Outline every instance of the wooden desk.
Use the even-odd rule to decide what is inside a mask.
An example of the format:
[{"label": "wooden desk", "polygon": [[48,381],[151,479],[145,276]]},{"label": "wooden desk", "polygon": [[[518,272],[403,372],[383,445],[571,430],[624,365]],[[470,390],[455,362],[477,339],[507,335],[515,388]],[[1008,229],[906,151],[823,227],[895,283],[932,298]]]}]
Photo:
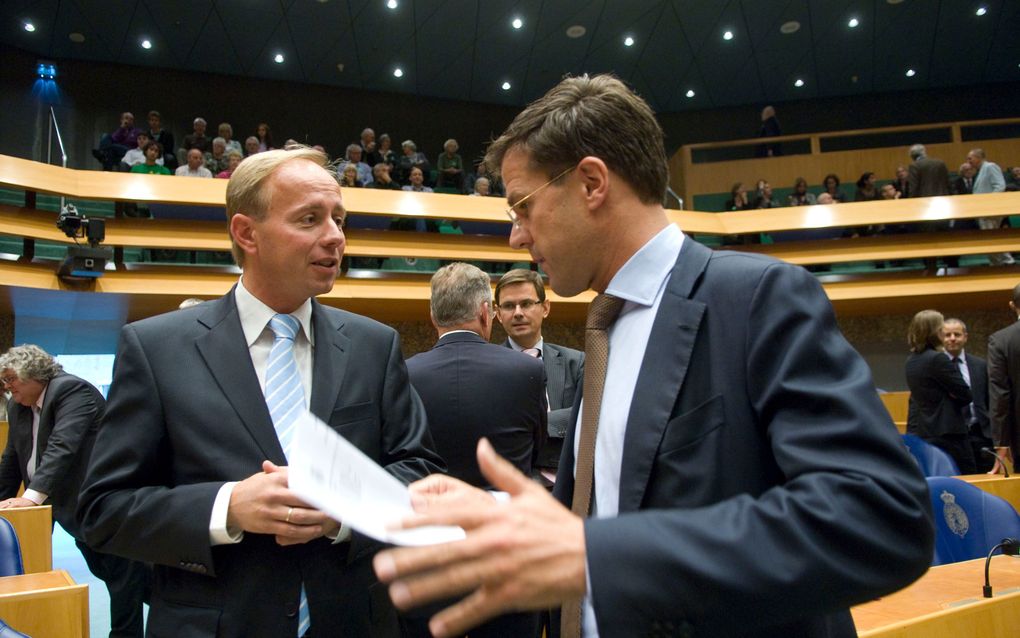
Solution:
[{"label": "wooden desk", "polygon": [[1017,636],[1020,631],[1020,558],[997,555],[991,560],[990,577],[995,596],[989,600],[982,597],[984,559],[980,559],[933,567],[918,581],[904,589],[884,598],[854,607],[852,613],[860,637],[904,638],[1009,638]]},{"label": "wooden desk", "polygon": [[1008,501],[1020,513],[1020,476],[1015,476],[1011,470],[1009,479],[1001,475],[978,474],[974,475],[963,475],[956,477],[969,483],[989,493]]},{"label": "wooden desk", "polygon": [[66,571],[58,570],[41,573],[6,577],[0,577],[0,616],[12,627],[34,638],[89,638],[88,585],[76,584]]},{"label": "wooden desk", "polygon": [[25,574],[51,571],[52,567],[52,507],[47,505],[37,507],[8,509],[0,510],[0,516],[8,520],[14,528],[18,536],[21,549]]},{"label": "wooden desk", "polygon": [[901,434],[906,432],[906,424],[908,412],[910,391],[903,391],[901,392],[887,392],[879,395],[883,403]]}]

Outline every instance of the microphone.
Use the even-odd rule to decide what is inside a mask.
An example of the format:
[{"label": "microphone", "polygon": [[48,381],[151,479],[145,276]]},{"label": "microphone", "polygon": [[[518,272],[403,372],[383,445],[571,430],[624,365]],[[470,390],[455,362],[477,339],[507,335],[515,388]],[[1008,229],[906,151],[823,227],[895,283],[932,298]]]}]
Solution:
[{"label": "microphone", "polygon": [[981,452],[992,456],[998,461],[1003,470],[1004,474],[1004,478],[1009,478],[1009,472],[1005,464],[1000,456],[993,450],[987,447],[982,447]]},{"label": "microphone", "polygon": [[986,598],[992,598],[992,590],[989,579],[989,567],[990,561],[994,553],[997,549],[1001,549],[1003,555],[1011,555],[1016,556],[1020,551],[1020,541],[1013,538],[1004,538],[1000,543],[996,545],[990,550],[986,559],[985,570],[985,583],[983,587],[983,596]]}]

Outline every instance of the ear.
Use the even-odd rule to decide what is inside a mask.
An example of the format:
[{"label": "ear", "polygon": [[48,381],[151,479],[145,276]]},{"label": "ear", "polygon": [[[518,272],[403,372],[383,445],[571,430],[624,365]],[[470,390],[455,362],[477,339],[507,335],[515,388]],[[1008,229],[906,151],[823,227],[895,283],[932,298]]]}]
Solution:
[{"label": "ear", "polygon": [[543,311],[543,319],[548,317],[551,309],[551,305],[550,301],[547,296],[547,298],[541,302],[541,304]]},{"label": "ear", "polygon": [[578,175],[585,190],[585,197],[589,210],[594,210],[602,206],[607,197],[610,178],[609,170],[602,159],[592,156],[585,156],[578,164],[577,169]]},{"label": "ear", "polygon": [[231,236],[240,249],[246,254],[253,254],[257,251],[255,221],[247,215],[242,213],[237,213],[231,217],[229,224],[229,228]]}]

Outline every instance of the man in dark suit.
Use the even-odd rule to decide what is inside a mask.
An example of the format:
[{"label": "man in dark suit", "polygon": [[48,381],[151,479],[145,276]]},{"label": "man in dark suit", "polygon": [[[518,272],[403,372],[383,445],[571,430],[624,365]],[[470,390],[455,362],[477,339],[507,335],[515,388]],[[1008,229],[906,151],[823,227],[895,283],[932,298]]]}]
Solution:
[{"label": "man in dark suit", "polygon": [[662,132],[649,106],[611,75],[566,79],[524,110],[488,149],[487,162],[502,169],[513,223],[511,246],[525,248],[549,276],[552,290],[565,297],[598,290],[588,320],[583,401],[579,405],[578,428],[569,430],[552,497],[481,444],[478,455],[482,472],[511,498],[502,504],[448,477],[434,477],[415,486],[421,524],[454,520],[466,528],[467,539],[446,547],[390,549],[375,556],[375,568],[399,608],[468,592],[472,595],[433,617],[431,627],[440,636],[458,632],[504,610],[563,606],[563,634],[619,637],[655,635],[856,637],[848,607],[898,589],[924,573],[932,558],[933,531],[926,484],[878,398],[867,365],[838,332],[831,306],[817,281],[803,269],[758,255],[711,250],[682,235],[660,206],[668,177]]},{"label": "man in dark suit", "polygon": [[[957,195],[968,194],[972,194],[974,176],[976,172],[973,166],[969,162],[965,162],[959,167],[958,176],[953,182],[952,187],[952,194]],[[976,228],[976,224],[973,226]]]},{"label": "man in dark suit", "polygon": [[431,434],[437,450],[446,462],[449,474],[475,486],[486,488],[491,487],[479,471],[475,455],[478,439],[487,437],[498,452],[524,474],[531,474],[535,460],[545,438],[547,415],[544,368],[537,360],[487,342],[492,329],[491,288],[489,276],[475,266],[458,262],[439,269],[431,279],[431,320],[438,333],[438,341],[432,349],[413,356],[407,362],[409,376],[425,407]]},{"label": "man in dark suit", "polygon": [[496,317],[508,335],[503,346],[540,358],[545,366],[546,378],[546,392],[549,405],[547,442],[539,452],[536,464],[546,479],[554,482],[564,438],[566,434],[575,396],[582,384],[584,356],[583,352],[544,341],[541,329],[544,319],[549,316],[551,305],[545,294],[545,290],[541,275],[529,269],[513,269],[504,274],[496,285],[495,292]]},{"label": "man in dark suit", "polygon": [[[149,579],[148,569],[142,564],[116,556],[95,551],[85,544],[75,517],[81,483],[105,408],[105,400],[97,389],[85,380],[63,372],[62,366],[35,344],[10,348],[0,359],[3,382],[12,395],[7,408],[9,427],[8,440],[0,464],[0,509],[51,504],[54,518],[75,541],[91,572],[106,583],[110,597],[110,636],[140,638],[143,633],[143,606]],[[26,489],[20,498],[16,494],[23,483]]]},{"label": "man in dark suit", "polygon": [[372,320],[318,304],[312,297],[332,290],[345,243],[341,228],[346,215],[340,190],[320,151],[302,148],[263,152],[246,159],[230,178],[226,199],[234,256],[244,271],[238,284],[222,298],[127,325],[122,331],[107,411],[83,488],[78,512],[87,541],[98,549],[156,564],[148,630],[150,636],[219,637],[295,637],[309,612],[312,636],[395,635],[399,621],[372,573],[369,560],[379,545],[302,502],[287,487],[287,417],[307,408],[402,482],[411,482],[443,467],[432,447],[421,402],[410,388],[396,331]]},{"label": "man in dark suit", "polygon": [[[1014,287],[1009,305],[1012,314],[1017,317],[1017,321],[989,336],[988,353],[989,401],[989,412],[997,453],[1010,459],[1016,469],[1016,462],[1020,457],[1020,284]],[[999,471],[997,466],[993,471]]]},{"label": "man in dark suit", "polygon": [[910,165],[908,171],[908,191],[910,197],[925,197],[944,196],[950,194],[948,170],[944,161],[927,157],[925,145],[915,144],[909,148],[909,154],[913,161]]},{"label": "man in dark suit", "polygon": [[972,403],[963,410],[964,419],[968,426],[970,443],[978,472],[986,472],[992,469],[995,460],[982,449],[991,449],[993,444],[991,423],[988,414],[988,373],[986,361],[982,358],[965,351],[968,335],[966,324],[960,318],[946,318],[943,328],[943,341],[945,353],[958,368],[971,391]]},{"label": "man in dark suit", "polygon": [[[430,430],[439,453],[446,460],[450,475],[476,487],[491,488],[489,482],[480,472],[475,455],[478,440],[487,438],[499,454],[525,475],[532,475],[534,461],[545,439],[547,415],[544,367],[535,359],[488,342],[493,322],[490,276],[473,265],[454,263],[437,270],[431,281],[431,319],[440,337],[432,350],[414,355],[406,362],[411,381],[425,405]],[[472,629],[470,636],[499,638],[515,636],[530,638],[538,634],[538,614],[533,612],[507,614]]]}]

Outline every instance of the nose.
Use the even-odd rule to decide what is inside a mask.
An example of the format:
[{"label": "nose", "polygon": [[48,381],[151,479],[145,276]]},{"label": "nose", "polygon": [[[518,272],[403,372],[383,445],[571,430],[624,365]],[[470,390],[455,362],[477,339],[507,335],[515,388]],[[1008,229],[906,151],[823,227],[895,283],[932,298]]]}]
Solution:
[{"label": "nose", "polygon": [[526,249],[532,242],[529,234],[518,224],[513,224],[511,232],[509,242],[510,247],[517,249]]},{"label": "nose", "polygon": [[323,244],[330,248],[334,248],[338,246],[342,248],[345,244],[345,236],[341,227],[334,222],[332,218],[327,218],[325,225],[325,230],[322,239]]}]

